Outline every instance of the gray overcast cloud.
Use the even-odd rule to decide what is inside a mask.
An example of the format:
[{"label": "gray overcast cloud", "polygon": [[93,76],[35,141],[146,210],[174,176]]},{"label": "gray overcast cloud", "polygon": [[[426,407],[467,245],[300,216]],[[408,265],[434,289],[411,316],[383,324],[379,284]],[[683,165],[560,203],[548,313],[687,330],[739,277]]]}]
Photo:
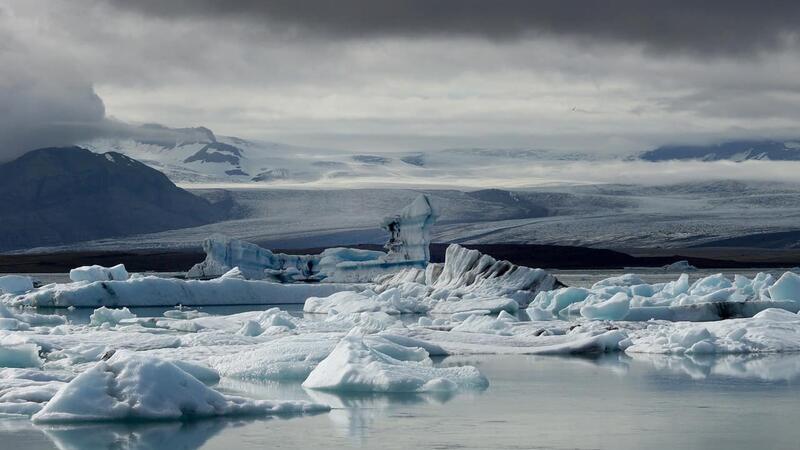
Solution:
[{"label": "gray overcast cloud", "polygon": [[525,1],[425,0],[387,1],[364,0],[314,1],[0,0],[0,115],[0,157],[7,158],[42,145],[67,144],[95,136],[131,133],[128,123],[156,122],[175,127],[206,125],[217,133],[358,151],[404,150],[459,146],[530,147],[624,153],[673,142],[705,142],[746,137],[797,137],[800,109],[800,53],[797,30],[800,19],[800,1]]},{"label": "gray overcast cloud", "polygon": [[638,43],[660,50],[685,51],[690,53],[733,54],[773,48],[795,40],[800,16],[800,3],[789,0],[748,1],[742,0],[505,0],[491,2],[484,0],[401,0],[387,1],[365,0],[266,0],[232,0],[228,1],[200,0],[112,0],[119,6],[160,17],[177,19],[187,17],[223,18],[230,17],[288,28],[295,26],[304,31],[356,39],[380,36],[456,35],[484,37],[491,39],[514,39],[545,34]]}]

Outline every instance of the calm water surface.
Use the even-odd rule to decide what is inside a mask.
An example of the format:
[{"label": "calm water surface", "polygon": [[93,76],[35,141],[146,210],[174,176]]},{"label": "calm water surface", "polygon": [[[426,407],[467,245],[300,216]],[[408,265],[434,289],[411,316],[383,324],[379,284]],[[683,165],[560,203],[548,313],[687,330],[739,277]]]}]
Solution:
[{"label": "calm water surface", "polygon": [[800,355],[695,359],[683,357],[650,357],[633,359],[619,354],[598,359],[518,356],[450,357],[436,363],[440,365],[475,364],[490,380],[489,388],[481,392],[464,392],[449,396],[425,395],[340,395],[303,390],[298,384],[223,382],[219,389],[261,398],[284,399],[308,399],[330,404],[336,408],[331,413],[286,419],[221,420],[127,425],[35,426],[26,420],[0,419],[0,448],[17,449],[146,449],[150,448],[181,449],[344,448],[449,448],[662,449],[796,449],[800,443],[800,390]]}]

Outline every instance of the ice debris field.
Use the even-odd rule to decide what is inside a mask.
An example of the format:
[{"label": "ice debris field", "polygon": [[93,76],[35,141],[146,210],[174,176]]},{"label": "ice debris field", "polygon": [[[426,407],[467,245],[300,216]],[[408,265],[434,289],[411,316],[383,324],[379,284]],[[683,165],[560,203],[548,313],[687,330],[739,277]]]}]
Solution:
[{"label": "ice debris field", "polygon": [[[190,270],[185,279],[129,274],[123,266],[75,268],[70,274],[71,282],[40,286],[28,277],[11,275],[0,278],[0,414],[45,422],[177,420],[226,416],[280,416],[325,413],[331,405],[300,401],[254,399],[217,387],[221,379],[292,383],[311,391],[378,393],[458,392],[485,389],[491,383],[476,366],[448,366],[437,358],[452,355],[506,354],[579,355],[616,352],[676,355],[800,352],[800,275],[790,271],[777,276],[762,272],[753,277],[713,275],[691,281],[686,273],[667,283],[650,284],[633,274],[604,279],[587,288],[566,286],[545,270],[519,266],[457,245],[448,247],[444,263],[429,263],[429,229],[436,216],[424,196],[382,224],[392,235],[385,252],[330,248],[320,255],[281,255],[248,243],[215,235],[204,243],[208,258]],[[88,321],[72,320],[69,314],[43,314],[42,308],[92,308]],[[248,311],[215,315],[203,310],[212,305],[253,305]],[[158,314],[136,314],[137,307],[162,306]],[[302,305],[303,311],[287,311],[286,304]]]}]

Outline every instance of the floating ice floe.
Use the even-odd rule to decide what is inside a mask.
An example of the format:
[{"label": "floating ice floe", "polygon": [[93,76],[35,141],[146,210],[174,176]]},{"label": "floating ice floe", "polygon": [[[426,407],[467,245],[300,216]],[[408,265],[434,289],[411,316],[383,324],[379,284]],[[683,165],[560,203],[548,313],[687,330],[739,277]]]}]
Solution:
[{"label": "floating ice floe", "polygon": [[222,394],[206,386],[197,379],[173,363],[146,356],[118,353],[81,373],[60,389],[32,419],[36,422],[64,422],[154,420],[169,420],[238,415],[265,415],[298,414],[329,410],[327,406],[313,403],[292,401],[278,402],[250,399]]},{"label": "floating ice floe", "polygon": [[515,265],[507,261],[498,261],[488,255],[453,244],[447,247],[444,264],[428,264],[425,269],[411,268],[380,278],[374,289],[355,293],[342,292],[325,298],[309,297],[304,306],[304,311],[312,313],[382,311],[392,314],[417,313],[448,314],[477,310],[487,310],[494,313],[502,311],[516,312],[521,304],[525,305],[539,293],[561,285],[557,279],[545,271]]},{"label": "floating ice floe", "polygon": [[115,325],[121,321],[127,319],[132,319],[136,317],[127,307],[119,308],[121,309],[112,309],[104,307],[99,308],[94,310],[90,317],[90,325],[100,326],[104,324]]},{"label": "floating ice floe", "polygon": [[670,272],[689,272],[698,270],[696,266],[691,265],[687,260],[681,260],[664,266],[661,268],[665,271]]},{"label": "floating ice floe", "polygon": [[123,281],[129,279],[129,274],[123,264],[118,264],[109,268],[98,265],[83,266],[70,270],[69,277],[73,282],[88,281],[86,282],[103,281],[109,281],[113,280],[118,281]]},{"label": "floating ice floe", "polygon": [[31,277],[20,275],[6,275],[4,276],[0,276],[0,294],[20,294],[32,290],[34,287],[33,281]]},{"label": "floating ice floe", "polygon": [[21,368],[7,368],[0,370],[0,414],[8,414],[30,416],[38,412],[47,401],[70,380],[75,376],[66,372],[50,371],[46,372],[37,369]]},{"label": "floating ice floe", "polygon": [[20,368],[41,367],[42,361],[39,356],[40,347],[35,344],[28,342],[22,338],[12,334],[10,335],[0,335],[0,367]]},{"label": "floating ice floe", "polygon": [[474,366],[448,367],[434,367],[425,352],[423,359],[408,360],[397,354],[390,356],[367,344],[364,340],[360,329],[356,328],[343,338],[326,358],[320,362],[303,383],[303,387],[315,389],[356,392],[411,392],[454,391],[460,389],[484,389],[489,383]]},{"label": "floating ice floe", "polygon": [[645,328],[630,332],[630,340],[623,345],[628,353],[691,354],[728,354],[749,353],[796,352],[800,351],[800,315],[781,309],[766,309],[749,318],[733,319],[702,323],[682,322],[658,322],[650,324]]},{"label": "floating ice floe", "polygon": [[648,284],[635,275],[629,274],[599,281],[590,288],[567,287],[539,293],[527,310],[528,315],[535,320],[582,318],[606,320],[644,321],[654,319],[677,321],[706,321],[740,317],[750,317],[768,308],[779,308],[794,312],[800,311],[800,276],[792,272],[787,272],[778,280],[768,273],[760,273],[751,279],[737,274],[732,281],[721,274],[709,275],[690,284],[688,274],[682,274],[677,280],[666,283]]},{"label": "floating ice floe", "polygon": [[294,255],[275,253],[251,243],[219,235],[212,236],[203,242],[206,259],[192,267],[186,275],[190,278],[217,278],[237,266],[245,279],[260,280],[264,279],[281,282],[310,281],[343,282],[370,282],[379,276],[389,274],[408,267],[424,268],[429,260],[430,229],[435,221],[436,215],[426,195],[421,195],[397,215],[384,220],[381,226],[391,234],[386,246],[387,252],[346,248],[328,248],[318,255]]},{"label": "floating ice floe", "polygon": [[188,306],[273,304],[302,303],[310,296],[329,295],[339,291],[359,289],[351,284],[323,283],[285,284],[266,281],[246,280],[233,277],[223,277],[210,280],[186,280],[148,276],[143,276],[121,281],[78,282],[62,284],[50,284],[21,295],[3,295],[0,299],[3,303],[14,305],[56,307],[80,307],[165,306],[183,305]]},{"label": "floating ice floe", "polygon": [[26,330],[33,326],[54,325],[59,325],[67,322],[63,317],[55,315],[46,315],[26,312],[20,313],[14,313],[0,302],[0,330],[7,330],[11,331]]}]

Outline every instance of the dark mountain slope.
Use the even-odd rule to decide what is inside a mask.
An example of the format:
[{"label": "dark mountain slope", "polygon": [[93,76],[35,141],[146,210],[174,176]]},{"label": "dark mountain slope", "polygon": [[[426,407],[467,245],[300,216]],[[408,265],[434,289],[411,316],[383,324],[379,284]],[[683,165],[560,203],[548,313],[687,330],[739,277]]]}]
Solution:
[{"label": "dark mountain slope", "polygon": [[119,153],[112,152],[99,154],[77,147],[36,149],[13,161],[0,165],[0,251],[151,232],[196,226],[224,219],[228,215],[229,204],[215,205],[176,186],[162,173]]}]

